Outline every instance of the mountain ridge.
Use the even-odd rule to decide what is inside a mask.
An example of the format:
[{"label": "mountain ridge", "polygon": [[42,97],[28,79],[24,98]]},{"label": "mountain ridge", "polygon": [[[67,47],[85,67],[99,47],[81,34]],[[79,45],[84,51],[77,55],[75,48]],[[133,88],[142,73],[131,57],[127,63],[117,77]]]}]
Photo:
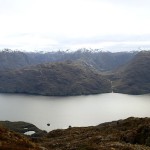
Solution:
[{"label": "mountain ridge", "polygon": [[94,71],[90,68],[88,66],[86,67],[80,64],[69,61],[65,61],[67,62],[52,63],[42,64],[34,66],[32,66],[22,69],[5,71],[0,74],[0,92],[9,93],[22,93],[43,95],[54,96],[61,96],[80,95],[95,94],[102,93],[106,93],[111,91],[110,83],[111,82],[101,75]]},{"label": "mountain ridge", "polygon": [[114,86],[115,86],[113,90],[116,92],[128,94],[145,94],[150,93],[150,52],[148,51],[143,51],[139,53],[125,66],[125,68],[124,69],[120,71],[118,77],[120,79],[114,80]]},{"label": "mountain ridge", "polygon": [[94,68],[100,71],[108,71],[116,68],[121,65],[125,64],[127,62],[132,59],[137,52],[136,51],[131,53],[132,52],[118,52],[114,53],[110,52],[105,52],[99,51],[93,52],[89,50],[85,50],[83,51],[82,49],[74,52],[68,52],[60,51],[56,52],[38,53],[29,52],[11,51],[6,49],[5,51],[1,51],[0,54],[0,70],[17,69],[24,67],[28,67],[28,66],[40,64],[45,63],[57,62],[61,62],[69,60],[74,61],[83,61],[85,62]]}]

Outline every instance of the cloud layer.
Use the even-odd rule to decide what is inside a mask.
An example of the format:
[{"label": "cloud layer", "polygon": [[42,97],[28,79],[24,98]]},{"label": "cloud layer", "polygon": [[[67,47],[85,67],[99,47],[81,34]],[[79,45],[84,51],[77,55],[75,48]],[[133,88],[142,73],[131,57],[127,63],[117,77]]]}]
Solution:
[{"label": "cloud layer", "polygon": [[5,48],[33,50],[37,49],[41,50],[74,49],[85,47],[86,48],[99,48],[105,50],[117,51],[122,50],[130,50],[137,49],[140,47],[147,49],[150,49],[150,10],[148,6],[150,6],[150,1],[146,0],[143,1],[139,0],[127,0],[125,1],[117,0],[54,0],[6,0],[0,0],[0,18],[1,22],[0,27],[0,49]]}]

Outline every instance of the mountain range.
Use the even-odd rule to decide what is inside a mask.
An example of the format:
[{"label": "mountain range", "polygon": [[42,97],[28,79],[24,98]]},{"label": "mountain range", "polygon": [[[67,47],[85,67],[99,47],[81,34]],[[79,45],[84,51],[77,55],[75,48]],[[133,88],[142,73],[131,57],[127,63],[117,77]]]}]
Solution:
[{"label": "mountain range", "polygon": [[138,51],[130,52],[116,52],[116,53],[97,51],[90,51],[86,49],[81,49],[77,51],[73,52],[64,52],[60,51],[56,52],[40,53],[27,52],[13,51],[7,49],[0,52],[0,92],[7,93],[21,93],[32,94],[45,95],[58,96],[81,95],[94,94],[114,92],[130,94],[143,94],[150,93],[150,52],[146,51],[136,52]]},{"label": "mountain range", "polygon": [[39,52],[28,52],[14,51],[7,49],[6,49],[0,52],[0,70],[16,69],[33,65],[48,63],[53,62],[61,62],[69,60],[74,61],[80,61],[85,62],[94,68],[100,71],[107,71],[112,70],[126,63],[134,57],[137,53],[137,51],[133,52],[116,52],[116,53],[97,51],[92,51],[85,49],[81,49],[77,51],[73,52],[60,51],[54,52],[41,53]]}]

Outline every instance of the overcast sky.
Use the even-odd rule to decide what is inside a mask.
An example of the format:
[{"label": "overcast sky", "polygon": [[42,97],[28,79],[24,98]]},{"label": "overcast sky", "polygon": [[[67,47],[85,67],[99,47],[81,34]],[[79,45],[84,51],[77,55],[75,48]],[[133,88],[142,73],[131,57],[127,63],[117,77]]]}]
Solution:
[{"label": "overcast sky", "polygon": [[96,48],[104,50],[115,51],[120,51],[142,49],[150,49],[150,0],[0,0],[0,49],[6,48],[28,50],[26,51],[39,50],[55,50],[62,49],[60,50],[70,49],[74,50],[80,48]]}]

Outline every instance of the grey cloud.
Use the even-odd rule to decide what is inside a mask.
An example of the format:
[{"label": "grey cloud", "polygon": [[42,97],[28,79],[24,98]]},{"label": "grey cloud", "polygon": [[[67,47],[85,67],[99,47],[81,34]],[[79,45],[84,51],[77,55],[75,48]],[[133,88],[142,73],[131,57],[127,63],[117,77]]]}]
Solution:
[{"label": "grey cloud", "polygon": [[123,0],[125,1],[121,0],[105,0],[105,2],[108,2],[119,6],[130,7],[136,7],[136,8],[140,7],[141,8],[143,6],[148,8],[150,4],[150,1],[148,0]]},{"label": "grey cloud", "polygon": [[150,36],[149,34],[147,35],[110,35],[90,37],[84,38],[72,38],[66,37],[61,39],[60,37],[59,42],[60,42],[64,44],[76,44],[87,43],[87,44],[89,43],[94,44],[102,42],[126,42],[130,41],[131,42],[150,41]]},{"label": "grey cloud", "polygon": [[[50,33],[36,33],[32,32],[34,33],[24,33],[9,35],[8,38],[13,38],[32,37],[30,38],[38,37],[42,39],[51,39],[58,42],[56,42],[57,44],[48,43],[44,45],[42,45],[38,47],[31,47],[32,51],[33,49],[46,50],[46,49],[53,50],[62,50],[76,48],[82,48],[88,46],[86,47],[95,48],[101,48],[105,50],[116,51],[121,51],[137,49],[136,50],[140,47],[140,48],[149,49],[150,45],[150,34],[138,35],[112,35],[98,36],[82,38],[81,37],[71,38],[67,36],[61,35],[54,35]],[[31,49],[27,47],[24,47],[21,43],[17,43],[17,45],[4,45],[0,44],[0,48],[4,48],[25,49]],[[108,46],[107,44],[108,42]]]}]

